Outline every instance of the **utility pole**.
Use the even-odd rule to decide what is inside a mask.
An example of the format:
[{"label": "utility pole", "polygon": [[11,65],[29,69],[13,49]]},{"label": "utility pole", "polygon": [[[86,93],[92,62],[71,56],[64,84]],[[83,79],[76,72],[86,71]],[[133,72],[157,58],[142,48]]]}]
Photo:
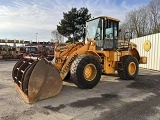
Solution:
[{"label": "utility pole", "polygon": [[38,33],[34,33],[36,34],[36,44],[38,42],[37,39],[37,37]]}]

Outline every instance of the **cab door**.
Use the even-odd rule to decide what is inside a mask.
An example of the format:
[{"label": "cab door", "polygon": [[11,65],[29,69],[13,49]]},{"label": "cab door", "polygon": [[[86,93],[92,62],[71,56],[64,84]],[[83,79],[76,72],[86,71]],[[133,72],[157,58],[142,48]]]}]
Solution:
[{"label": "cab door", "polygon": [[104,47],[103,45],[104,50],[116,50],[117,49],[118,39],[118,28],[119,30],[118,26],[119,22],[118,21],[114,21],[114,20],[107,19],[105,22],[104,35],[104,45],[103,43]]}]

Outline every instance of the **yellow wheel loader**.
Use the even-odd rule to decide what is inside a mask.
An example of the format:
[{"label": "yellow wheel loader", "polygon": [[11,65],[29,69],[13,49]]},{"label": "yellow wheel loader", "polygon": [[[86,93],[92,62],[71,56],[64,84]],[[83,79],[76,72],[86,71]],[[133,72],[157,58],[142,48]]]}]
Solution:
[{"label": "yellow wheel loader", "polygon": [[67,44],[64,46],[57,44],[55,47],[54,59],[50,62],[46,58],[28,57],[19,60],[15,65],[13,69],[12,74],[14,80],[15,86],[21,95],[27,103],[32,103],[39,100],[47,98],[52,97],[58,94],[61,90],[63,82],[62,81],[67,77],[65,76],[70,76],[70,78],[74,83],[74,84],[83,89],[91,89],[99,83],[102,73],[111,74],[117,71],[120,78],[128,80],[133,79],[137,76],[140,63],[145,64],[147,63],[147,57],[141,57],[138,52],[135,44],[130,42],[128,39],[122,40],[118,40],[119,28],[119,20],[117,19],[105,16],[100,17],[96,18],[86,21],[86,42],[79,42],[75,44]]}]

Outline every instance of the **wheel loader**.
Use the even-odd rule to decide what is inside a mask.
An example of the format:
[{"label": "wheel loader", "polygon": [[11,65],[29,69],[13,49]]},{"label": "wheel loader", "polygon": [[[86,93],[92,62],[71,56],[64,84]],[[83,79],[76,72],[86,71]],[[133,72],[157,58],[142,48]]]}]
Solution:
[{"label": "wheel loader", "polygon": [[54,58],[50,63],[46,58],[28,57],[20,59],[15,65],[13,69],[12,74],[16,88],[23,98],[27,103],[33,103],[36,101],[55,96],[61,91],[63,84],[63,80],[68,76],[70,76],[70,80],[72,80],[74,84],[80,88],[85,89],[91,89],[96,86],[99,82],[101,78],[102,73],[108,74],[112,74],[116,71],[121,79],[130,80],[135,79],[138,73],[139,68],[139,64],[147,64],[147,57],[141,57],[138,52],[135,44],[128,39],[122,40],[118,40],[119,30],[119,20],[117,19],[105,16],[101,16],[96,18],[88,20],[86,23],[86,32],[85,36],[86,40],[85,42],[80,42],[73,44],[66,44],[65,46],[61,46],[58,44],[55,45]]}]

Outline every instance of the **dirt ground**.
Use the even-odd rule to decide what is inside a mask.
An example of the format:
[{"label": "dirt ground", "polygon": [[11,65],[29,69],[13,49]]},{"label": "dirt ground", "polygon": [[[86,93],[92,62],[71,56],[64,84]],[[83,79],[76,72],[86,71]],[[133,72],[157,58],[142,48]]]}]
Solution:
[{"label": "dirt ground", "polygon": [[0,119],[3,120],[107,120],[160,120],[160,71],[156,71],[144,69],[140,68],[139,74],[135,80],[125,81],[127,80],[120,80],[117,74],[111,75],[102,75],[101,81],[97,86],[92,89],[88,90],[83,90],[78,88],[73,84],[64,82],[63,88],[61,92],[55,97],[48,99],[40,101],[30,105],[25,103],[20,96],[16,91],[13,85],[13,82],[11,74],[12,69],[16,61],[0,61]]}]

